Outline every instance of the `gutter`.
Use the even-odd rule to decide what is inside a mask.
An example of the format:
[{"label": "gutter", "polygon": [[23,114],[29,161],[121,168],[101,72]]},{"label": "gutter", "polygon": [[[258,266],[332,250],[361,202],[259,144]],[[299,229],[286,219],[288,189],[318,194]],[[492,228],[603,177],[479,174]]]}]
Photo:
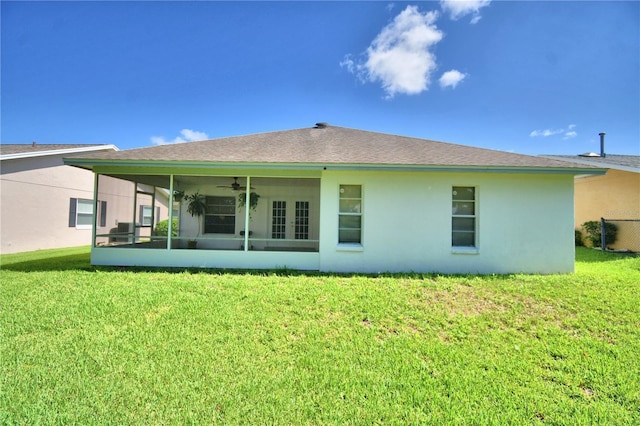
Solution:
[{"label": "gutter", "polygon": [[94,171],[94,167],[103,168],[124,167],[135,167],[141,169],[139,174],[146,174],[143,169],[168,168],[175,170],[175,174],[180,174],[179,170],[200,169],[237,169],[290,170],[339,171],[393,171],[426,172],[505,173],[591,175],[604,175],[608,169],[595,167],[536,167],[500,166],[471,166],[449,165],[405,165],[383,164],[357,164],[285,163],[251,163],[239,162],[235,163],[223,162],[200,161],[178,162],[166,160],[147,161],[143,160],[124,160],[68,158],[63,158],[64,165],[74,166]]},{"label": "gutter", "polygon": [[6,160],[38,157],[56,155],[60,155],[107,150],[120,151],[116,146],[112,144],[107,145],[100,145],[88,147],[76,148],[71,148],[55,150],[28,152],[0,155],[0,160]]}]

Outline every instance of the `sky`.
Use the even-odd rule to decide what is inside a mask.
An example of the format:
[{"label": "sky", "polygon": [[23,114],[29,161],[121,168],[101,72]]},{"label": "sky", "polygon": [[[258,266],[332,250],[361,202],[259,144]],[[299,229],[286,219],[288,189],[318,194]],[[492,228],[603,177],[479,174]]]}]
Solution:
[{"label": "sky", "polygon": [[640,155],[640,1],[448,1],[416,2],[287,2],[199,2],[0,1],[1,25],[1,143],[107,143],[126,149],[205,139],[310,127],[319,121],[339,126],[527,154],[577,154],[600,151],[599,132],[606,132],[606,153]]}]

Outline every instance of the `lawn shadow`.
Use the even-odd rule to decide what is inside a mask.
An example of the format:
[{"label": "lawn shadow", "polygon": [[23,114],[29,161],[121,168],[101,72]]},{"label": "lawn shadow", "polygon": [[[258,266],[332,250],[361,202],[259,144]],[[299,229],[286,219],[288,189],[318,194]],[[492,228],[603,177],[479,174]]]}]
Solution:
[{"label": "lawn shadow", "polygon": [[59,271],[69,271],[73,270],[94,271],[98,269],[90,263],[90,253],[80,253],[82,254],[63,255],[11,263],[12,262],[4,262],[0,267],[3,270],[23,272],[36,272]]}]

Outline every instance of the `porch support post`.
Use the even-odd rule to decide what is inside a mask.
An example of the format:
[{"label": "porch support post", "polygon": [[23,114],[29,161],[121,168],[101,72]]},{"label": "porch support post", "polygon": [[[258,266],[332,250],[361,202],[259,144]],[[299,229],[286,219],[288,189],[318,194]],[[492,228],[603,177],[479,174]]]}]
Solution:
[{"label": "porch support post", "polygon": [[174,176],[172,173],[170,176],[169,200],[168,211],[168,227],[167,250],[171,250],[172,240],[172,230],[173,232],[172,225],[173,214],[174,192]]},{"label": "porch support post", "polygon": [[92,237],[91,246],[94,247],[96,246],[97,226],[98,222],[98,188],[99,174],[95,172],[94,177],[94,190],[93,209],[94,215],[93,213],[92,233]]},{"label": "porch support post", "polygon": [[250,213],[250,193],[251,189],[250,176],[247,176],[246,180],[245,203],[245,219],[244,242],[244,250],[246,253],[249,249],[249,235],[250,231],[249,227]]},{"label": "porch support post", "polygon": [[130,241],[132,245],[135,244],[136,240],[136,235],[138,227],[137,228],[136,219],[137,200],[138,194],[138,183],[134,181],[134,190],[133,209],[132,216],[133,214],[132,226],[133,236],[129,235]]}]

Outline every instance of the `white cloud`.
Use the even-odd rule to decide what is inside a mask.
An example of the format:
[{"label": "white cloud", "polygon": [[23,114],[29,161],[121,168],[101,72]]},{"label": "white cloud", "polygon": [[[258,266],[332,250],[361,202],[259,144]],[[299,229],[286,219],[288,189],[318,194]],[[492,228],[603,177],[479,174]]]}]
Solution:
[{"label": "white cloud", "polygon": [[456,20],[469,14],[473,15],[472,16],[470,23],[473,24],[477,23],[481,18],[480,13],[480,9],[487,6],[491,3],[491,0],[441,0],[440,3],[441,7],[446,14],[447,12],[452,20]]},{"label": "white cloud", "polygon": [[454,88],[463,80],[469,75],[460,72],[457,70],[453,69],[442,74],[439,80],[439,85],[440,83],[441,88],[445,88],[449,87]]},{"label": "white cloud", "polygon": [[563,140],[572,139],[578,135],[575,130],[576,126],[575,124],[569,124],[566,129],[562,128],[558,129],[554,129],[536,130],[532,131],[529,136],[532,137],[548,137],[556,135],[563,134]]},{"label": "white cloud", "polygon": [[434,25],[439,15],[436,11],[420,13],[417,6],[408,6],[405,10],[396,16],[392,22],[382,29],[365,52],[366,60],[357,63],[350,55],[346,55],[340,65],[356,75],[364,81],[375,82],[380,82],[389,99],[398,93],[412,95],[428,90],[432,74],[436,68],[436,62],[435,55],[429,50],[442,39],[443,33]]},{"label": "white cloud", "polygon": [[184,129],[180,131],[181,136],[176,137],[172,140],[167,140],[163,137],[157,136],[152,136],[150,139],[153,145],[161,145],[174,143],[189,142],[201,140],[205,140],[209,138],[207,134],[203,132],[196,131],[189,129]]},{"label": "white cloud", "polygon": [[544,130],[535,130],[530,133],[530,137],[538,137],[542,136],[543,137],[547,137],[559,134],[564,132],[564,129],[546,129]]},{"label": "white cloud", "polygon": [[577,132],[573,129],[577,128],[575,124],[571,124],[567,127],[567,131],[565,133],[563,138],[564,140],[571,139],[577,136]]}]

